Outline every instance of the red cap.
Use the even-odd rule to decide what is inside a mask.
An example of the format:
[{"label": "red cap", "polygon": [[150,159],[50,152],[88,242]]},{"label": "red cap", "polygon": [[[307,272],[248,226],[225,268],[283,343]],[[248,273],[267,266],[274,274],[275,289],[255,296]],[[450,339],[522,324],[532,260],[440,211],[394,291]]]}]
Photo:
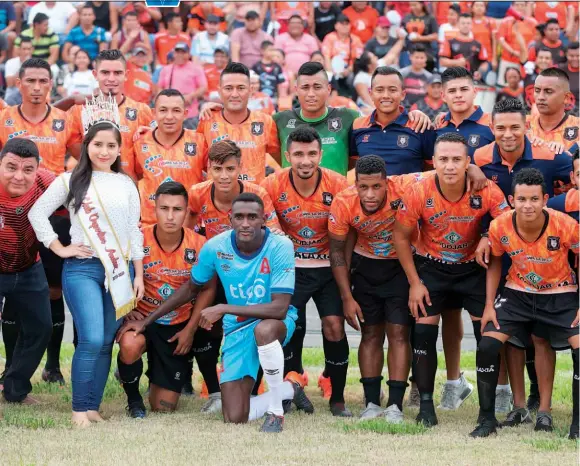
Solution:
[{"label": "red cap", "polygon": [[383,16],[380,16],[378,20],[378,26],[381,27],[390,27],[391,25],[391,24],[387,17]]}]

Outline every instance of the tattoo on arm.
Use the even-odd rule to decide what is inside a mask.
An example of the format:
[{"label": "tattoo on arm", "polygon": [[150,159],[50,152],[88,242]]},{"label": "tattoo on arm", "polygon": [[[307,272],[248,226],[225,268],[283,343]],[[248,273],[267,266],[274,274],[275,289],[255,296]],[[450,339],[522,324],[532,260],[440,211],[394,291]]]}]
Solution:
[{"label": "tattoo on arm", "polygon": [[172,403],[165,400],[160,400],[159,403],[160,406],[170,411],[174,411],[176,406],[175,403]]},{"label": "tattoo on arm", "polygon": [[346,240],[339,240],[330,238],[330,263],[331,267],[338,267],[347,265],[344,252],[345,248]]}]

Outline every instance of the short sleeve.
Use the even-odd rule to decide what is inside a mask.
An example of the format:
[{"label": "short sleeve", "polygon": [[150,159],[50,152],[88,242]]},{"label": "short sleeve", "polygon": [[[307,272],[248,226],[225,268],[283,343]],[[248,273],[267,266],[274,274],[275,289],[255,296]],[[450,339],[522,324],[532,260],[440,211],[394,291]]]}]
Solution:
[{"label": "short sleeve", "polygon": [[332,202],[330,212],[328,224],[328,229],[331,234],[339,236],[345,236],[348,234],[350,227],[348,220],[348,209],[343,198],[339,197]]},{"label": "short sleeve", "polygon": [[195,215],[199,214],[200,209],[198,205],[199,201],[199,197],[198,194],[194,188],[193,187],[189,190],[188,203],[188,207],[192,214]]},{"label": "short sleeve", "polygon": [[75,120],[73,112],[76,107],[75,105],[71,111],[67,112],[67,117],[66,126],[68,134],[67,135],[67,149],[73,145],[82,143],[83,137],[82,130],[78,131],[81,126],[83,124]]},{"label": "short sleeve", "polygon": [[277,237],[280,243],[273,252],[271,259],[271,294],[293,294],[295,286],[295,268],[294,249],[290,239],[283,237]]},{"label": "short sleeve", "polygon": [[215,259],[216,255],[214,249],[214,245],[217,244],[215,240],[205,243],[200,252],[198,261],[196,265],[191,268],[191,279],[194,284],[199,285],[203,285],[210,281],[215,274]]},{"label": "short sleeve", "polygon": [[266,217],[267,217],[266,222],[266,226],[269,228],[275,228],[280,230],[282,229],[280,224],[272,201],[269,195],[265,189],[261,188],[259,194],[262,199],[264,203],[264,209]]},{"label": "short sleeve", "polygon": [[494,183],[488,181],[489,195],[489,201],[488,210],[492,217],[496,218],[505,212],[509,211],[510,207],[503,193],[499,187]]},{"label": "short sleeve", "polygon": [[417,224],[421,216],[421,207],[423,204],[423,190],[418,189],[415,187],[403,196],[403,202],[397,212],[396,217],[397,222],[407,227],[415,227]]},{"label": "short sleeve", "polygon": [[433,130],[428,130],[420,135],[421,139],[421,155],[423,159],[427,161],[431,161],[433,157],[435,143],[437,136],[436,132]]},{"label": "short sleeve", "polygon": [[7,22],[14,21],[16,20],[16,16],[14,7],[11,3],[7,3],[6,6]]},{"label": "short sleeve", "polygon": [[277,127],[273,119],[271,117],[267,119],[268,124],[267,143],[266,152],[273,156],[279,156],[281,148],[280,145],[280,140],[279,142]]},{"label": "short sleeve", "polygon": [[579,254],[580,240],[579,236],[580,236],[578,225],[578,223],[570,217],[566,217],[563,225],[565,233],[565,237],[564,242],[568,244],[571,251],[575,254]]},{"label": "short sleeve", "polygon": [[143,126],[150,126],[151,128],[153,121],[154,123],[154,118],[153,113],[150,107],[146,105],[143,105],[140,112],[139,113],[139,124]]},{"label": "short sleeve", "polygon": [[501,227],[499,220],[493,220],[490,225],[488,233],[488,238],[490,245],[492,255],[499,257],[503,255],[504,251],[501,241],[501,235],[500,231]]}]

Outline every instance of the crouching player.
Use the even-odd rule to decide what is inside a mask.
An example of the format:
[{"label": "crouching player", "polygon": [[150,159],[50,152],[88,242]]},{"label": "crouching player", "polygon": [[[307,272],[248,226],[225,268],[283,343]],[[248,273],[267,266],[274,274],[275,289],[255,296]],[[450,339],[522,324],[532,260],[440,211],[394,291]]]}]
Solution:
[{"label": "crouching player", "polygon": [[[144,320],[127,322],[120,331],[121,336],[134,337],[147,332],[155,321],[200,295],[216,274],[223,284],[228,304],[212,306],[201,311],[200,326],[208,330],[222,317],[225,337],[222,353],[223,372],[221,376],[222,406],[225,422],[242,423],[267,415],[261,430],[265,432],[281,432],[283,428],[283,400],[291,399],[302,410],[313,413],[313,407],[307,399],[301,385],[292,381],[294,374],[287,374],[287,381],[283,381],[284,359],[282,346],[290,339],[295,329],[296,309],[289,305],[294,289],[295,274],[293,245],[286,237],[274,235],[265,226],[264,204],[256,194],[242,193],[233,201],[230,219],[233,230],[220,233],[205,244],[191,273],[191,279],[185,283]],[[250,396],[260,364],[270,391],[250,400]]]}]

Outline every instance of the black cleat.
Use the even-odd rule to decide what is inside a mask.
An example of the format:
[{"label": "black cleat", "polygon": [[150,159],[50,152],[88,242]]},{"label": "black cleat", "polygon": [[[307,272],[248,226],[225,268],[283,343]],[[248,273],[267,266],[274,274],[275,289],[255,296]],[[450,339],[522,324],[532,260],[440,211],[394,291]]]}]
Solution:
[{"label": "black cleat", "polygon": [[533,422],[531,418],[530,413],[527,408],[518,408],[520,409],[515,409],[510,412],[507,416],[505,421],[501,425],[501,427],[515,427],[524,424],[529,424]]},{"label": "black cleat", "polygon": [[534,431],[543,432],[553,432],[553,420],[551,414],[546,412],[538,412],[535,426]]},{"label": "black cleat", "polygon": [[283,431],[284,417],[282,416],[277,416],[273,413],[267,412],[265,415],[265,419],[263,424],[260,429],[261,432],[272,433],[279,433]]},{"label": "black cleat", "polygon": [[540,403],[540,398],[537,384],[531,384],[530,387],[530,392],[529,396],[527,400],[527,409],[531,412],[535,412],[539,409]]},{"label": "black cleat", "polygon": [[429,409],[421,408],[416,418],[416,422],[424,425],[424,426],[429,428],[438,425],[438,420],[434,408]]},{"label": "black cleat", "polygon": [[292,400],[288,399],[287,400],[283,400],[282,403],[284,414],[287,414],[291,412],[293,408],[292,407]]},{"label": "black cleat", "polygon": [[579,425],[578,421],[573,419],[570,429],[568,437],[568,439],[572,440],[576,440],[580,438]]},{"label": "black cleat", "polygon": [[295,391],[293,400],[292,400],[298,410],[304,411],[308,414],[314,414],[314,407],[313,405],[307,396],[303,388],[299,384],[295,384]]},{"label": "black cleat", "polygon": [[134,419],[144,419],[146,416],[146,409],[142,401],[131,402],[126,408],[126,411],[128,416]]},{"label": "black cleat", "polygon": [[189,381],[185,383],[182,388],[181,394],[185,396],[191,396],[189,397],[195,396],[195,392],[192,385],[191,381]]},{"label": "black cleat", "polygon": [[497,433],[497,427],[498,423],[496,419],[485,419],[481,420],[477,426],[469,435],[473,438],[485,438]]},{"label": "black cleat", "polygon": [[59,368],[51,370],[45,369],[44,368],[41,376],[43,381],[44,381],[48,383],[56,383],[60,385],[65,385],[65,381],[63,376]]},{"label": "black cleat", "polygon": [[333,403],[330,403],[329,406],[331,414],[336,417],[351,417],[353,416],[351,411],[346,407],[344,402],[337,402]]}]

